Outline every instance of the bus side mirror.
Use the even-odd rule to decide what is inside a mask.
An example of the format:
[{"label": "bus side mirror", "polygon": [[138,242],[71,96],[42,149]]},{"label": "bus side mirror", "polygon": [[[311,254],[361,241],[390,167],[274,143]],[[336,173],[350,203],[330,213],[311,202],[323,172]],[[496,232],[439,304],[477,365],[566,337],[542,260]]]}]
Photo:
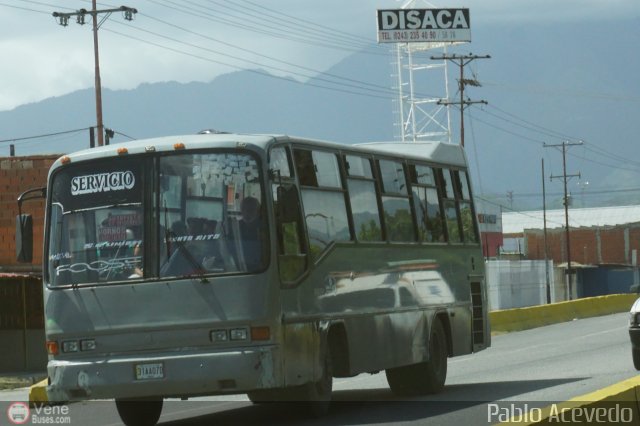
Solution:
[{"label": "bus side mirror", "polygon": [[18,263],[30,263],[33,259],[33,223],[32,216],[28,214],[21,214],[16,216],[16,255]]}]

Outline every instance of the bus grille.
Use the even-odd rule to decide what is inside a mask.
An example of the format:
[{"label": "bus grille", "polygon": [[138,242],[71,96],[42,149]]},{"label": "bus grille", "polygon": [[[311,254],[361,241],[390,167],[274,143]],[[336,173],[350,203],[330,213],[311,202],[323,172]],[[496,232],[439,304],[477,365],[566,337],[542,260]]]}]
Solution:
[{"label": "bus grille", "polygon": [[472,319],[473,323],[473,345],[483,345],[485,341],[485,329],[482,299],[482,288],[480,282],[471,282]]}]

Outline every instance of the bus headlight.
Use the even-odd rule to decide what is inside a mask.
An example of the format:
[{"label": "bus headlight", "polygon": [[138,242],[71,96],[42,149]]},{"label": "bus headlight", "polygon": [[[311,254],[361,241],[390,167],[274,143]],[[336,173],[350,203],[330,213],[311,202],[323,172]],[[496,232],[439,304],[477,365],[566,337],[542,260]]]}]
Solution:
[{"label": "bus headlight", "polygon": [[96,348],[96,343],[94,339],[86,339],[80,341],[80,347],[82,351],[88,351],[95,350]]},{"label": "bus headlight", "polygon": [[67,353],[72,352],[78,352],[79,350],[79,345],[78,341],[66,341],[62,342],[62,348],[63,352]]},{"label": "bus headlight", "polygon": [[248,338],[248,332],[246,328],[239,328],[235,329],[231,329],[230,332],[230,340],[247,340]]},{"label": "bus headlight", "polygon": [[228,341],[228,338],[227,331],[223,329],[219,330],[214,330],[210,332],[210,338],[212,342],[224,342]]}]

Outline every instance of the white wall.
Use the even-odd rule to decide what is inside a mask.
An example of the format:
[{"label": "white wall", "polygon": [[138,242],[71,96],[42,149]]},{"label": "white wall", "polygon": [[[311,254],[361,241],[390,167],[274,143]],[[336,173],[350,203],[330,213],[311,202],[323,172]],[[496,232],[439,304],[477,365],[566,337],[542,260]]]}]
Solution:
[{"label": "white wall", "polygon": [[[546,289],[546,279],[545,262],[541,260],[524,260],[520,261],[502,260],[492,260],[486,262],[486,276],[490,310],[498,310],[547,304]],[[548,260],[548,271],[551,294],[551,302],[556,301],[556,289],[554,283],[553,262]]]}]

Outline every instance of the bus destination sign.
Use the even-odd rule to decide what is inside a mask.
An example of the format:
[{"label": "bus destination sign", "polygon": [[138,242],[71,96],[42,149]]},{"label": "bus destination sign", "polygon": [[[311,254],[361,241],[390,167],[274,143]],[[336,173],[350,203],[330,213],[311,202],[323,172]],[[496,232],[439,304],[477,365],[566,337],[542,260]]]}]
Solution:
[{"label": "bus destination sign", "polygon": [[469,8],[458,8],[456,9],[393,9],[377,10],[378,36],[378,43],[436,42],[471,42],[470,17]]}]

